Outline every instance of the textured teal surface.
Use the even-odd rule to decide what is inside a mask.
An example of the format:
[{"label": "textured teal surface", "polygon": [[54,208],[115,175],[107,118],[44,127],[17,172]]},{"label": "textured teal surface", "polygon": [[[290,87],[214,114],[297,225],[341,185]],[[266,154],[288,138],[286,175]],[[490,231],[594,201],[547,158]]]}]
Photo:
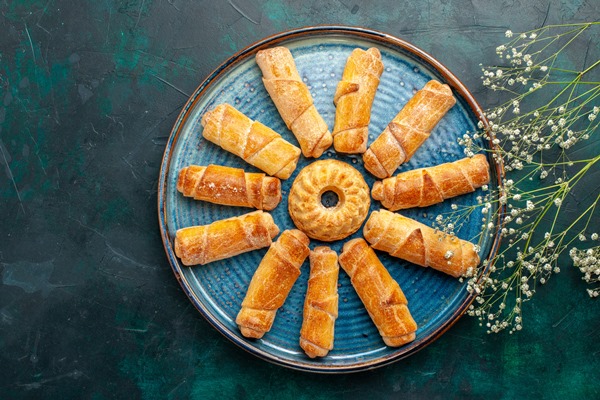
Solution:
[{"label": "textured teal surface", "polygon": [[[479,64],[495,63],[494,48],[503,41],[506,28],[516,32],[545,24],[597,20],[600,16],[594,1],[423,1],[419,2],[314,0],[302,1],[152,1],[148,0],[81,2],[34,0],[0,3],[0,225],[0,357],[3,370],[0,382],[1,398],[140,398],[144,399],[215,398],[265,399],[462,398],[598,398],[600,304],[588,298],[578,272],[565,260],[561,273],[553,277],[526,306],[524,330],[515,335],[487,336],[474,319],[464,317],[440,339],[416,355],[382,369],[350,375],[322,376],[293,371],[264,362],[229,343],[200,316],[179,287],[167,262],[157,226],[156,188],[161,158],[170,129],[187,98],[210,72],[235,52],[268,35],[287,29],[319,24],[357,25],[391,33],[429,52],[456,74],[485,107],[495,105],[496,97],[481,87]],[[574,65],[581,67],[585,45],[567,54]],[[590,58],[597,50],[598,36],[593,36],[589,45]],[[597,140],[585,147],[590,153],[599,147]]]}]

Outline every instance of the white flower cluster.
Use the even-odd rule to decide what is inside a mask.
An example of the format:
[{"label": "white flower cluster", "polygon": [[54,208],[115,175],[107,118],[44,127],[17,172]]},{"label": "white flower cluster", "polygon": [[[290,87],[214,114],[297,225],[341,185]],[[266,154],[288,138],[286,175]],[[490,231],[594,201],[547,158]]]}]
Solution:
[{"label": "white flower cluster", "polygon": [[[504,220],[499,229],[503,244],[498,253],[482,264],[487,274],[474,273],[465,277],[467,289],[476,299],[466,313],[476,317],[490,334],[506,330],[510,333],[523,329],[522,304],[534,296],[537,289],[560,271],[558,260],[575,237],[581,241],[598,239],[598,233],[585,236],[600,196],[587,208],[583,207],[576,220],[582,223],[587,220],[583,229],[572,221],[563,226],[559,214],[569,199],[571,191],[594,164],[600,165],[600,155],[589,159],[575,159],[568,150],[598,131],[599,118],[600,83],[582,81],[582,76],[595,66],[600,67],[600,60],[587,63],[592,66],[584,71],[570,71],[557,67],[559,56],[572,40],[592,24],[585,24],[560,26],[547,26],[520,35],[507,30],[506,37],[511,40],[495,49],[502,63],[493,67],[482,67],[482,84],[496,93],[498,99],[507,99],[484,113],[488,123],[480,121],[478,125],[480,131],[466,134],[458,140],[467,156],[486,151],[504,166],[505,176],[499,187],[486,188],[472,207],[451,207],[451,211],[436,218],[436,226],[442,231],[453,234],[469,218],[480,218],[482,231],[493,236],[494,216]],[[572,251],[587,282],[600,282],[600,250]],[[600,296],[600,286],[587,290],[592,297]],[[540,232],[539,227],[549,225],[547,232]],[[486,239],[482,233],[479,237],[480,243]]]},{"label": "white flower cluster", "polygon": [[[583,96],[572,96],[573,90],[569,90],[569,77],[565,83],[563,75],[569,71],[554,67],[562,48],[554,53],[549,52],[549,41],[558,45],[560,38],[567,42],[590,26],[583,24],[577,28],[568,27],[558,33],[550,34],[550,27],[546,27],[518,35],[509,30],[506,35],[511,41],[495,48],[499,58],[508,62],[506,66],[482,67],[482,84],[494,91],[506,91],[512,98],[504,104],[489,111],[486,115],[490,122],[492,139],[497,141],[501,148],[505,150],[504,159],[507,171],[519,171],[534,161],[536,156],[556,145],[564,151],[581,141],[589,138],[589,133],[597,128],[598,106],[590,107],[591,102],[600,95],[596,84],[596,88],[586,91]],[[534,110],[527,110],[522,106],[526,104],[546,104]],[[465,154],[471,154],[476,152],[466,139]],[[581,71],[572,71],[574,78],[572,84],[576,85],[581,75]],[[561,95],[547,94],[551,91]],[[535,98],[528,98],[535,93]],[[585,119],[589,124],[582,124]],[[566,86],[563,91],[560,85]]]},{"label": "white flower cluster", "polygon": [[[573,265],[579,269],[583,275],[582,279],[587,283],[591,284],[595,284],[595,287],[587,289],[589,296],[593,298],[600,296],[600,246],[596,246],[585,250],[573,248],[568,252],[573,261]],[[597,240],[599,235],[595,233],[591,235],[593,240]]]}]

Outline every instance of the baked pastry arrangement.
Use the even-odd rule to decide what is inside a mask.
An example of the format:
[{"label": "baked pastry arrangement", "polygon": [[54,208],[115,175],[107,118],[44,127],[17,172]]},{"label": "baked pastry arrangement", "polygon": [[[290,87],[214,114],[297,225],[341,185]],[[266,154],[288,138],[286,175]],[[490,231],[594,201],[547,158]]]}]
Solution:
[{"label": "baked pastry arrangement", "polygon": [[379,200],[384,207],[391,211],[416,207],[424,207],[439,203],[447,199],[471,192],[489,182],[490,178],[489,167],[486,157],[482,154],[478,154],[470,158],[465,158],[454,162],[442,164],[432,167],[417,169],[401,173],[393,177],[375,182],[372,189],[372,196],[374,200]]},{"label": "baked pastry arrangement", "polygon": [[283,304],[296,280],[301,274],[300,267],[309,254],[309,238],[299,230],[285,230],[276,242],[271,245],[254,274],[236,319],[236,323],[245,337],[258,339],[271,329],[277,311]]},{"label": "baked pastry arrangement", "polygon": [[[314,162],[301,170],[292,185],[288,198],[288,210],[294,224],[311,238],[329,242],[342,239],[357,231],[366,217],[370,206],[369,188],[360,173],[348,164],[337,160],[329,159]],[[327,207],[322,204],[321,196],[328,191],[334,192],[338,198],[338,203],[332,207]]]},{"label": "baked pastry arrangement", "polygon": [[333,349],[335,324],[338,314],[338,293],[337,289],[339,269],[337,253],[326,246],[319,246],[310,252],[310,271],[303,312],[303,321],[300,333],[300,345],[307,355],[311,358],[326,356],[329,351]]},{"label": "baked pastry arrangement", "polygon": [[[350,278],[351,283],[386,345],[394,347],[405,345],[416,338],[417,325],[410,312],[407,298],[374,251],[382,251],[420,266],[433,268],[454,277],[465,275],[479,266],[479,256],[472,243],[445,234],[392,211],[435,204],[446,199],[475,191],[490,180],[489,165],[484,154],[440,165],[394,174],[399,165],[409,160],[456,101],[449,86],[432,80],[414,95],[367,149],[368,129],[373,102],[384,67],[379,49],[355,49],[349,56],[333,99],[336,109],[333,135],[315,107],[309,90],[300,77],[291,53],[285,46],[258,51],[256,61],[262,72],[264,85],[286,125],[295,136],[300,148],[286,141],[278,133],[227,104],[219,104],[202,116],[203,137],[270,175],[219,165],[189,165],[179,171],[176,187],[186,197],[227,206],[256,208],[257,211],[203,225],[178,229],[174,241],[175,252],[185,266],[200,265],[268,247],[250,282],[235,321],[244,337],[260,340],[271,328],[276,316],[301,273],[303,263],[309,256],[310,268],[298,344],[309,358],[326,357],[334,347],[335,322],[338,316],[338,275],[340,266]],[[290,178],[294,172],[301,152],[306,157],[318,158],[333,143],[336,152],[362,155],[366,169],[380,180],[370,189],[361,174],[349,164],[331,159],[314,161],[298,173],[289,190],[288,212],[297,229],[286,230],[275,240],[280,230],[268,211],[276,208],[282,199],[281,181]],[[328,242],[344,239],[358,231],[365,220],[363,237],[346,241],[339,257],[331,248],[318,244],[310,251],[310,239]],[[371,196],[387,209],[372,212],[368,218]],[[325,205],[322,198],[330,192],[337,196],[337,204]]]},{"label": "baked pastry arrangement", "polygon": [[286,47],[277,47],[259,51],[256,56],[256,61],[262,72],[264,85],[286,125],[293,133],[298,140],[304,156],[317,158],[321,156],[324,151],[331,146],[333,139],[328,127],[314,105],[312,97],[308,88],[303,82],[298,72],[291,52]]},{"label": "baked pastry arrangement", "polygon": [[410,99],[363,155],[364,167],[375,176],[381,179],[392,176],[395,171],[400,165],[409,160],[430,135],[431,131],[456,102],[449,86],[432,79]]},{"label": "baked pastry arrangement", "polygon": [[474,269],[479,263],[479,257],[472,243],[438,231],[410,218],[385,210],[372,212],[364,227],[364,237],[375,249],[384,251],[394,256],[424,267],[430,267],[455,277],[459,277],[466,274],[470,268]]},{"label": "baked pastry arrangement", "polygon": [[358,49],[353,50],[347,61],[342,78],[337,87],[334,97],[336,108],[335,122],[332,134],[334,142],[334,147],[337,152],[354,154],[358,153],[362,154],[366,151],[368,138],[368,127],[371,115],[371,109],[384,67],[381,58],[380,52],[376,47],[366,50]]},{"label": "baked pastry arrangement", "polygon": [[273,210],[282,199],[280,179],[273,177],[268,177],[261,173],[248,173],[241,169],[216,165],[202,166],[191,165],[180,170],[177,185],[177,190],[187,197],[223,205],[255,208],[262,210]]}]

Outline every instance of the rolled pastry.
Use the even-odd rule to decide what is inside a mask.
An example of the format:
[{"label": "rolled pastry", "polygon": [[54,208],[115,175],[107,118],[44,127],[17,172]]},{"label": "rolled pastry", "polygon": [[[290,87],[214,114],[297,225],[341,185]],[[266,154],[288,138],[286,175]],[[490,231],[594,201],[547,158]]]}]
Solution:
[{"label": "rolled pastry", "polygon": [[436,230],[414,220],[386,210],[380,210],[372,213],[365,225],[363,233],[365,238],[371,245],[375,249],[384,251],[395,257],[403,259],[420,266],[430,267],[455,277],[459,277],[466,274],[470,268],[475,269],[478,265],[480,260],[473,244],[469,242]]},{"label": "rolled pastry", "polygon": [[192,197],[196,200],[200,200],[222,205],[247,207],[265,210],[272,210],[278,205],[282,197],[280,179],[273,177],[268,177],[261,173],[247,173],[241,169],[215,165],[203,166],[191,165],[180,170],[177,183],[177,190],[187,197]]},{"label": "rolled pastry", "polygon": [[179,229],[176,233],[174,244],[176,254],[181,260],[183,264],[188,266],[199,264],[203,265],[210,262],[227,258],[246,252],[269,246],[275,236],[279,233],[279,229],[270,214],[262,211],[256,211],[235,217],[216,221],[208,225],[196,226]]},{"label": "rolled pastry", "polygon": [[333,348],[334,342],[334,329],[335,321],[338,315],[338,299],[337,286],[339,270],[338,259],[336,252],[325,246],[319,246],[310,252],[310,273],[303,311],[303,322],[300,334],[300,345],[307,355],[311,358],[326,356]]},{"label": "rolled pastry", "polygon": [[379,50],[375,48],[371,48],[366,51],[358,48],[353,50],[347,61],[341,80],[338,85],[334,97],[336,108],[335,124],[332,132],[334,143],[334,147],[337,152],[356,154],[365,152],[367,148],[368,136],[368,126],[370,121],[372,104],[379,84],[380,78],[384,68]]},{"label": "rolled pastry", "polygon": [[407,103],[388,125],[380,135],[371,145],[363,155],[364,166],[367,170],[380,179],[392,176],[395,170],[402,164],[410,159],[415,152],[429,136],[432,130],[447,112],[456,102],[448,85],[432,80],[427,83],[424,88],[418,91]]},{"label": "rolled pastry", "polygon": [[271,329],[277,311],[284,303],[293,285],[301,273],[300,267],[309,254],[309,239],[300,230],[285,230],[275,243],[271,245],[254,274],[250,283],[240,311],[235,319],[243,336],[250,338],[260,338]]},{"label": "rolled pastry", "polygon": [[415,207],[424,207],[441,202],[446,199],[471,192],[489,182],[490,178],[488,162],[485,155],[478,154],[470,158],[465,158],[454,162],[437,165],[437,166],[407,171],[390,178],[375,182],[372,189],[372,195],[373,199],[381,201],[382,205],[389,210],[393,211]]},{"label": "rolled pastry", "polygon": [[201,121],[203,128],[203,137],[226,150],[240,157],[250,164],[273,176],[283,179],[287,179],[295,169],[300,155],[300,149],[286,141],[277,133],[259,122],[252,120],[228,104],[221,104],[204,114]]},{"label": "rolled pastry", "polygon": [[285,47],[277,47],[259,51],[256,56],[256,61],[262,72],[264,85],[287,127],[293,132],[299,143],[304,156],[318,158],[332,143],[333,139],[327,125],[314,105],[313,100],[308,88],[303,82],[298,72],[291,52]]},{"label": "rolled pastry", "polygon": [[350,277],[352,284],[387,346],[398,347],[415,340],[417,325],[412,317],[408,308],[408,302],[397,282],[392,278],[371,247],[361,237],[344,243],[343,251],[339,258],[340,265]]}]

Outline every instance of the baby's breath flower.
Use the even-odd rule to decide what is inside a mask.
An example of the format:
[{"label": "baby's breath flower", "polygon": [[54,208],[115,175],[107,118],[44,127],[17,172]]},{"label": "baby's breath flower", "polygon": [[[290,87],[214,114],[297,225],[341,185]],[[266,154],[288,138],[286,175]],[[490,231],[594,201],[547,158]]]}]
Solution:
[{"label": "baby's breath flower", "polygon": [[[568,151],[597,132],[600,92],[594,82],[583,82],[580,74],[552,67],[559,64],[557,58],[574,37],[592,25],[584,23],[565,26],[547,26],[524,33],[505,32],[508,42],[494,48],[501,62],[493,67],[481,66],[483,87],[494,91],[498,104],[483,113],[489,121],[489,130],[483,121],[478,122],[479,132],[467,135],[458,141],[467,156],[491,151],[491,158],[504,165],[504,174],[500,186],[483,187],[473,207],[451,204],[448,216],[436,220],[436,227],[445,232],[458,232],[465,219],[473,216],[481,228],[478,245],[496,228],[503,239],[499,252],[465,277],[467,290],[476,297],[467,313],[478,318],[489,333],[505,331],[513,333],[523,329],[523,303],[533,297],[538,287],[547,283],[551,276],[560,272],[559,257],[573,241],[579,239],[579,244],[598,244],[598,233],[587,233],[593,221],[592,214],[600,198],[592,199],[576,216],[577,224],[571,221],[564,225],[558,216],[566,203],[573,188],[594,164],[600,165],[600,155],[590,159],[579,160]],[[574,249],[568,252],[576,266],[582,270],[582,279],[596,285],[586,290],[591,297],[600,297],[600,251],[596,246],[591,251]],[[584,74],[600,65],[600,60],[592,60],[585,65],[592,65]],[[541,222],[549,228],[541,235],[535,233]],[[525,183],[539,179],[533,189]],[[484,278],[479,275],[484,267],[488,273]],[[490,144],[487,149],[480,144],[482,140]],[[557,153],[556,161],[550,160]]]},{"label": "baby's breath flower", "polygon": [[553,201],[553,203],[556,205],[554,206],[560,207],[562,203],[562,199],[560,198],[555,198]]},{"label": "baby's breath flower", "polygon": [[568,252],[573,261],[573,265],[580,270],[583,276],[582,278],[586,283],[596,285],[598,285],[591,289],[587,289],[588,294],[592,297],[597,297],[600,292],[600,246],[596,246],[586,250],[573,248]]}]

